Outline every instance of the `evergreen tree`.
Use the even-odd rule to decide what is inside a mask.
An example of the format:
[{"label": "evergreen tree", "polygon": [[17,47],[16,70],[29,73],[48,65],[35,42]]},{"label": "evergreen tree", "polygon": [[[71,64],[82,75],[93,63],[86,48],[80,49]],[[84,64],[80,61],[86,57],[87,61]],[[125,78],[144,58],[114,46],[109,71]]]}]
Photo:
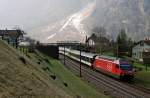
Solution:
[{"label": "evergreen tree", "polygon": [[123,56],[128,54],[128,38],[124,29],[121,29],[119,35],[118,33],[117,42],[117,55],[119,56]]}]

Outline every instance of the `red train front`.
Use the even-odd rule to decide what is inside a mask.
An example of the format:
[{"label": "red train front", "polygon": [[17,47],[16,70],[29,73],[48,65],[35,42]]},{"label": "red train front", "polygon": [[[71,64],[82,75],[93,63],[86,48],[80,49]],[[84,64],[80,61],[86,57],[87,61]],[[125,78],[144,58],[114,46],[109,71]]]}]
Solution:
[{"label": "red train front", "polygon": [[95,59],[92,65],[93,68],[102,72],[106,73],[115,77],[118,77],[122,79],[125,78],[132,79],[134,76],[134,70],[131,64],[127,61],[121,59],[117,59],[113,57],[99,56],[97,56],[93,59]]}]

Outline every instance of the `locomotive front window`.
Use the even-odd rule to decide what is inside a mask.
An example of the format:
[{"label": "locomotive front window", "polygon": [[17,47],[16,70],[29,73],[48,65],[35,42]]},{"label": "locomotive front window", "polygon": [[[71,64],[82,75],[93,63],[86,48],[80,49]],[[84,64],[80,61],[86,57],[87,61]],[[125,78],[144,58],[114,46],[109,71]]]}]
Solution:
[{"label": "locomotive front window", "polygon": [[124,70],[128,71],[132,70],[132,66],[130,65],[125,64],[121,64],[120,67],[123,71]]}]

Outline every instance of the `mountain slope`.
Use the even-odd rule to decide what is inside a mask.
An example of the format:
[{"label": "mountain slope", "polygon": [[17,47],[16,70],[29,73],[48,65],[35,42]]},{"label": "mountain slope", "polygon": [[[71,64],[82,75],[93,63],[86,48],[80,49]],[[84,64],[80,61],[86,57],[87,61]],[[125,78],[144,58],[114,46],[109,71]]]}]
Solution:
[{"label": "mountain slope", "polygon": [[70,97],[67,93],[60,89],[56,86],[45,72],[35,63],[31,61],[27,58],[22,55],[14,49],[10,47],[1,41],[0,42],[0,98],[55,98],[70,98]]},{"label": "mountain slope", "polygon": [[71,12],[73,13],[67,16],[69,17],[64,18],[61,20],[53,23],[49,23],[49,24],[44,26],[37,30],[36,30],[32,32],[37,32],[36,36],[34,33],[34,37],[36,37],[36,39],[40,39],[40,41],[45,42],[55,42],[58,40],[77,40],[83,42],[84,42],[85,38],[85,34],[90,35],[94,27],[103,27],[107,29],[108,35],[110,35],[115,39],[119,33],[120,29],[124,29],[127,31],[127,35],[135,40],[141,40],[145,38],[143,37],[150,36],[150,9],[149,4],[150,6],[150,1],[148,0],[92,0],[94,1],[88,0],[89,2],[84,4],[86,5],[84,7],[79,10],[75,12]]},{"label": "mountain slope", "polygon": [[97,5],[95,11],[92,16],[87,19],[86,23],[88,27],[91,27],[102,26],[106,28],[108,32],[109,33],[114,37],[112,38],[116,38],[117,35],[120,29],[126,29],[128,36],[134,38],[132,39],[138,40],[142,39],[146,36],[150,36],[150,16],[149,18],[150,12],[150,6],[149,8],[150,1],[148,0],[99,0],[98,2],[97,0]]}]

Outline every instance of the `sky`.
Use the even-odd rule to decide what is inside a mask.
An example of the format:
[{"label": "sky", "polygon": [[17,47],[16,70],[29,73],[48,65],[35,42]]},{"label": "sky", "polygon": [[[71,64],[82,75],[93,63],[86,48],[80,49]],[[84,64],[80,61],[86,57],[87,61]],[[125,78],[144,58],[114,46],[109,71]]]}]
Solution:
[{"label": "sky", "polygon": [[[11,29],[17,27],[18,27],[22,29],[30,36],[37,40],[43,41],[43,39],[46,39],[45,36],[49,36],[47,37],[50,38],[57,34],[53,34],[53,32],[51,36],[51,33],[51,31],[47,32],[42,32],[44,31],[54,26],[52,25],[58,23],[59,24],[64,21],[65,22],[66,17],[68,17],[73,14],[79,11],[90,1],[94,1],[92,0],[51,0],[0,0],[0,29]],[[48,33],[50,33],[50,34],[46,35]],[[42,35],[44,36],[41,36]]]},{"label": "sky", "polygon": [[[143,33],[148,32],[150,31],[149,27],[150,23],[149,19],[150,19],[148,12],[144,12],[148,10],[150,12],[149,7],[145,10],[144,8],[146,3],[143,2],[149,0],[0,0],[0,29],[11,29],[17,27],[18,27],[25,31],[30,37],[40,41],[43,42],[50,42],[60,40],[84,40],[86,34],[90,35],[92,33],[90,33],[93,28],[97,26],[104,26],[107,30],[109,34],[109,36],[113,36],[115,39],[120,29],[124,27],[128,30],[128,36],[132,36],[136,39],[142,38],[146,35],[148,35],[148,33],[141,37]],[[124,21],[129,21],[127,22],[131,24],[125,25]]]},{"label": "sky", "polygon": [[[47,30],[47,28],[49,28],[53,27],[52,25],[57,23],[59,24],[64,21],[65,22],[66,17],[68,17],[73,14],[78,12],[87,5],[89,1],[94,1],[92,0],[52,0],[0,0],[0,8],[1,6],[0,13],[0,29],[9,29],[13,28],[18,27],[22,29],[30,36],[38,40],[38,39],[40,40],[44,38],[45,40],[45,36],[50,36],[47,38],[50,38],[54,36],[56,34],[52,34],[52,36],[50,30],[50,35],[46,35],[47,33],[46,31],[45,35],[43,31]],[[42,38],[40,35],[42,34],[38,34],[41,32],[43,34]],[[80,18],[79,16],[78,18]]]},{"label": "sky", "polygon": [[36,26],[59,20],[59,15],[61,15],[61,17],[65,17],[65,13],[66,14],[71,11],[74,11],[71,9],[75,7],[73,6],[78,4],[75,4],[79,2],[78,0],[0,0],[0,19],[1,23],[0,24],[0,28],[4,28],[9,27],[7,28],[12,28],[16,25],[20,26],[21,27],[26,30],[28,30],[33,27],[37,27]]},{"label": "sky", "polygon": [[12,27],[18,26],[26,30],[29,30],[37,27],[44,24],[61,20],[61,18],[66,17],[70,12],[74,12],[74,11],[79,9],[81,6],[83,2],[79,0],[0,0],[0,19],[1,23],[0,24],[0,28],[14,28]]}]

